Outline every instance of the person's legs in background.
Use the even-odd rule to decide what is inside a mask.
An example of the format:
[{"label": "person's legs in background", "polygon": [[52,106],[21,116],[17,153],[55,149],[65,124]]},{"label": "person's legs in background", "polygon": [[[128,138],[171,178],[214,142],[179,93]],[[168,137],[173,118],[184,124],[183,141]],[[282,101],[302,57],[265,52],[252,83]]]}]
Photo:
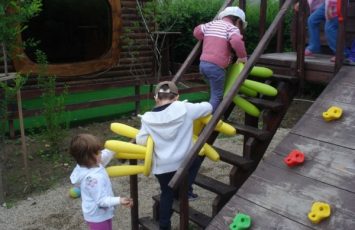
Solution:
[{"label": "person's legs in background", "polygon": [[305,55],[307,56],[311,56],[313,52],[314,53],[319,53],[320,51],[320,26],[321,22],[325,22],[326,18],[325,17],[325,3],[324,3],[309,16],[308,21],[308,30],[309,40],[308,45],[306,48]]},{"label": "person's legs in background", "polygon": [[225,71],[224,69],[212,63],[201,61],[200,64],[200,71],[208,82],[209,82],[210,88],[210,99],[209,101],[213,108],[212,114],[214,112],[222,100],[223,98],[224,85]]},{"label": "person's legs in background", "polygon": [[338,17],[335,17],[335,18],[328,20],[326,20],[324,28],[327,41],[329,47],[333,52],[335,55],[336,51],[337,40],[338,26]]}]

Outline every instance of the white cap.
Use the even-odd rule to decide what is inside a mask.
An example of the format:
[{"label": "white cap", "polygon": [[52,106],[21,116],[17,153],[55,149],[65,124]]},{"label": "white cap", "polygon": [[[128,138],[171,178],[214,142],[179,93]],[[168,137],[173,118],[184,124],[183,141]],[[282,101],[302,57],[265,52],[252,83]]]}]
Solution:
[{"label": "white cap", "polygon": [[245,19],[245,14],[243,10],[236,6],[232,7],[226,7],[223,11],[219,13],[218,18],[218,19],[222,19],[223,17],[230,16],[235,16],[240,18],[243,22],[243,28],[245,29],[247,27],[247,23]]}]

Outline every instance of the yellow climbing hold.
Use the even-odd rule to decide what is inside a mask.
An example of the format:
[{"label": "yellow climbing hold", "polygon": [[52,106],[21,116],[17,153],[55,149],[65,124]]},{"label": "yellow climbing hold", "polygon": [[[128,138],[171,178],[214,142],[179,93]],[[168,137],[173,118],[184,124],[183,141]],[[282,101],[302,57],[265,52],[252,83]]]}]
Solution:
[{"label": "yellow climbing hold", "polygon": [[331,106],[327,111],[322,113],[322,115],[325,121],[329,121],[339,119],[342,115],[342,108],[334,106]]},{"label": "yellow climbing hold", "polygon": [[324,202],[314,202],[311,208],[311,212],[309,212],[308,217],[311,221],[312,223],[317,224],[323,220],[324,219],[330,216],[331,213],[331,209],[329,204]]}]

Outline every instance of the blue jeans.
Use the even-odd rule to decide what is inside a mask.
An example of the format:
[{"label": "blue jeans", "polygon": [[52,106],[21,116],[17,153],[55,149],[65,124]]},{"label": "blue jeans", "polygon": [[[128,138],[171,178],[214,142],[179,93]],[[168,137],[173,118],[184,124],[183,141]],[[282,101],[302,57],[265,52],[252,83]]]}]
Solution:
[{"label": "blue jeans", "polygon": [[338,26],[338,17],[336,17],[330,20],[326,20],[325,15],[325,3],[324,3],[309,16],[308,21],[309,44],[308,45],[306,49],[314,53],[319,53],[320,51],[321,46],[320,41],[320,24],[325,21],[324,28],[324,29],[328,45],[331,50],[335,53],[336,51],[337,36]]},{"label": "blue jeans", "polygon": [[214,112],[222,100],[223,99],[224,87],[225,69],[222,68],[215,64],[203,61],[201,61],[200,64],[200,71],[201,73],[209,83],[210,87],[210,99],[209,101],[213,108],[212,114]]}]

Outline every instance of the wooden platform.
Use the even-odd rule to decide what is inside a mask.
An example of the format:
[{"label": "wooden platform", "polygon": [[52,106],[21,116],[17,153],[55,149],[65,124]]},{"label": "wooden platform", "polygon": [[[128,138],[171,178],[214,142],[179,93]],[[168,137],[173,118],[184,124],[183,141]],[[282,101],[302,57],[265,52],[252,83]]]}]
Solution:
[{"label": "wooden platform", "polygon": [[[206,229],[227,229],[238,211],[250,215],[252,219],[252,229],[323,229],[333,230],[338,229],[355,229],[355,67],[343,66],[339,72],[317,100],[273,152],[263,158],[259,166],[227,204],[212,221]],[[327,219],[318,224],[312,224],[307,216],[310,211],[312,204],[315,200],[329,203],[331,207],[331,216]],[[303,165],[290,168],[283,163],[283,159],[292,149],[299,149],[305,153],[306,159]],[[329,122],[325,122],[320,114],[333,105],[343,108],[343,115],[341,119]]]},{"label": "wooden platform", "polygon": [[[305,80],[307,81],[319,83],[327,83],[331,81],[334,75],[334,63],[330,61],[331,55],[315,54],[314,57],[305,57]],[[257,60],[257,65],[264,66],[270,68],[277,74],[288,75],[292,75],[296,70],[296,52],[287,52],[285,53],[274,53],[264,54]]]}]

